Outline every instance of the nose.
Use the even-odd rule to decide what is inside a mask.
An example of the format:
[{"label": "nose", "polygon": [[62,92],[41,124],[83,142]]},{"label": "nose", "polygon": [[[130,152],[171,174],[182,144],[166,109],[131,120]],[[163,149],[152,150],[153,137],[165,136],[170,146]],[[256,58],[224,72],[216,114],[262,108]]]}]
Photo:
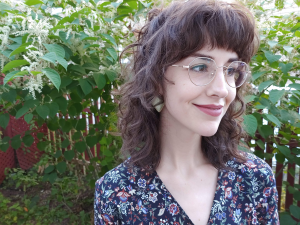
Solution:
[{"label": "nose", "polygon": [[224,70],[225,70],[224,66],[220,66],[222,67],[218,67],[215,71],[215,75],[214,78],[210,84],[210,86],[208,89],[208,94],[211,96],[217,96],[220,98],[225,98],[228,94],[228,89],[229,85],[228,85],[225,77],[226,75]]}]

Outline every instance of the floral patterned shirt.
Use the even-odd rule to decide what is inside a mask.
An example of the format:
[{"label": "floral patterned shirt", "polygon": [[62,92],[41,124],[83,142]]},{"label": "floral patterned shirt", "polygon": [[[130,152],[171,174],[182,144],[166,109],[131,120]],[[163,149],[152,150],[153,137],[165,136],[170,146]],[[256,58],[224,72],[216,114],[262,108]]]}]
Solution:
[{"label": "floral patterned shirt", "polygon": [[[192,225],[193,223],[185,212],[167,189],[156,172],[148,173],[144,170],[137,167],[128,168],[123,163],[108,172],[96,182],[94,207],[95,225],[109,224],[174,225]],[[247,162],[241,163],[234,160],[227,161],[227,165],[235,170],[230,171],[220,170],[218,173],[218,179],[209,219],[207,224],[220,224],[224,225],[233,224],[245,225],[256,224],[262,224],[275,225],[279,224],[278,210],[277,206],[278,198],[274,175],[271,168],[266,162],[252,154],[247,153]]]}]

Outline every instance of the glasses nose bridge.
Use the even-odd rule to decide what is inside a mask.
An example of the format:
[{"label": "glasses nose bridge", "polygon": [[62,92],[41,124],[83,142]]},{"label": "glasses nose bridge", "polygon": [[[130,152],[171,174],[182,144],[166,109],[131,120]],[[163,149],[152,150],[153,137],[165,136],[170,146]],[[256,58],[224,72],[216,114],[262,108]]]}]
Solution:
[{"label": "glasses nose bridge", "polygon": [[216,64],[214,72],[215,74],[217,71],[217,69],[222,68],[223,68],[223,73],[225,77],[226,74],[226,70],[227,72],[228,67],[224,66],[226,65],[220,66],[218,67]]}]

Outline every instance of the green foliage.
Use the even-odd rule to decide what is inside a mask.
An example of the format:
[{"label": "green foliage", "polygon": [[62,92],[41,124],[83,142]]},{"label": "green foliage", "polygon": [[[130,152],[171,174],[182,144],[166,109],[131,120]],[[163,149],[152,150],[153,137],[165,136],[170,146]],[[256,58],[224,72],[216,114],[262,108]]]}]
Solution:
[{"label": "green foliage", "polygon": [[[300,18],[298,13],[300,9],[297,1],[293,2],[281,0],[275,1],[247,1],[248,6],[254,11],[260,32],[261,43],[257,53],[252,59],[251,63],[252,77],[252,88],[247,99],[247,115],[244,121],[246,131],[255,139],[255,144],[248,143],[249,147],[260,147],[254,153],[264,159],[272,159],[274,155],[278,163],[283,163],[285,168],[288,164],[295,164],[300,166],[300,159],[298,149],[294,151],[286,145],[292,142],[299,142],[299,136],[300,132],[299,128],[300,116],[297,109],[300,105],[299,79],[300,81],[300,66],[299,62],[300,56],[300,40],[299,36],[300,24]],[[298,219],[299,206],[292,205],[289,212],[281,213],[280,218],[281,224],[298,224],[291,215]],[[299,192],[295,185],[293,186],[287,185],[288,192],[292,193],[296,204]],[[295,9],[292,13],[284,13],[284,8]],[[272,153],[265,153],[265,141]],[[295,171],[289,170],[288,173],[295,177]],[[273,135],[275,127],[279,129],[278,134]],[[269,4],[275,7],[266,9],[265,4]],[[264,138],[264,141],[258,139],[257,134]],[[266,120],[267,124],[263,124],[262,118]]]},{"label": "green foliage", "polygon": [[[0,4],[0,63],[0,70],[4,77],[3,83],[0,87],[0,126],[6,129],[11,116],[16,119],[24,117],[25,122],[30,126],[30,130],[12,137],[1,137],[0,142],[0,150],[5,152],[10,146],[15,149],[22,149],[26,154],[34,144],[45,153],[36,166],[38,171],[33,175],[20,170],[16,172],[12,171],[8,177],[13,183],[18,182],[15,188],[23,187],[23,192],[27,192],[28,188],[36,188],[40,185],[45,185],[51,189],[51,196],[47,199],[61,203],[52,208],[49,204],[40,205],[38,200],[24,198],[18,203],[14,203],[0,196],[0,215],[6,215],[5,221],[17,221],[22,224],[59,224],[66,219],[69,224],[86,224],[90,221],[95,181],[117,164],[117,157],[121,144],[121,138],[110,134],[116,131],[117,118],[115,114],[116,104],[110,93],[112,89],[116,89],[121,83],[118,77],[120,71],[119,60],[120,49],[132,42],[135,38],[131,30],[132,23],[137,22],[145,16],[151,4],[146,1],[128,1],[120,2],[84,0],[56,0],[52,1],[26,0],[22,7],[18,7],[10,1],[4,0]],[[87,123],[86,117],[90,115],[84,109],[90,109],[92,116],[98,118],[99,122],[95,124]],[[38,128],[44,124],[48,125],[48,133],[38,133]],[[101,151],[94,156],[93,147],[101,143]],[[88,204],[79,211],[74,210],[74,206]],[[78,197],[84,190],[89,194],[84,198]],[[33,132],[37,133],[38,141],[34,142]],[[3,32],[4,28],[8,28],[8,32]],[[5,209],[8,205],[14,208]],[[29,207],[30,203],[35,206]]]}]

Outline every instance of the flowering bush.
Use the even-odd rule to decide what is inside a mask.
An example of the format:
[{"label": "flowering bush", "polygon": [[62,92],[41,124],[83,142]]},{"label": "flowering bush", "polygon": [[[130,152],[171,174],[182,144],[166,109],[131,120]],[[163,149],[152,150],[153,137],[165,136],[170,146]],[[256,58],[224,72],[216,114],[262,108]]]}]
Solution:
[{"label": "flowering bush", "polygon": [[289,178],[281,184],[282,179],[277,179],[278,191],[281,191],[282,185],[293,199],[291,202],[286,201],[286,208],[288,212],[281,212],[280,219],[281,224],[298,224],[300,217],[300,210],[299,206],[300,196],[300,185],[296,183],[294,178],[300,174],[296,172],[300,165],[300,152],[299,148],[300,136],[300,117],[299,112],[300,100],[300,66],[299,62],[300,56],[300,1],[275,1],[248,1],[248,4],[257,18],[260,34],[261,43],[258,52],[252,59],[251,65],[252,75],[251,87],[250,95],[246,96],[248,114],[244,118],[245,128],[251,137],[252,141],[247,142],[248,146],[253,148],[255,154],[271,163],[276,159],[277,168],[282,168],[276,171],[276,178],[282,175],[283,171],[288,174]]},{"label": "flowering bush", "polygon": [[[111,89],[117,87],[118,82],[117,77],[120,70],[118,60],[119,50],[125,45],[133,41],[134,36],[130,30],[132,26],[145,12],[150,4],[139,1],[125,1],[121,3],[105,1],[82,0],[72,1],[52,1],[29,0],[25,2],[19,1],[15,2],[5,1],[0,3],[0,68],[4,74],[3,84],[0,88],[1,104],[4,108],[0,116],[0,126],[6,129],[9,119],[9,114],[18,118],[24,116],[25,121],[34,127],[37,120],[41,124],[45,121],[49,129],[62,134],[65,140],[64,147],[76,145],[76,149],[69,150],[82,153],[86,150],[92,158],[89,148],[100,140],[108,146],[114,142],[107,130],[113,130],[110,113],[114,107],[113,99],[109,94]],[[88,107],[94,115],[100,117],[100,121],[96,124],[88,124],[89,134],[82,135],[87,128],[86,121],[78,118],[84,113],[83,109]],[[79,132],[79,142],[70,140],[67,136],[69,131]],[[42,151],[50,146],[48,142],[42,141],[38,145]],[[22,140],[18,138],[14,138],[14,145],[20,145]],[[0,150],[4,151],[8,148],[9,144],[2,144]],[[101,111],[96,104],[98,99],[101,103]],[[110,142],[105,142],[107,137]],[[64,118],[59,120],[58,116]]]},{"label": "flowering bush", "polygon": [[[35,142],[30,133],[36,132],[41,125],[46,124],[53,138],[48,138],[48,134],[37,133],[38,140],[37,147],[45,153],[37,165],[40,171],[44,171],[43,181],[49,181],[53,184],[58,184],[64,176],[71,173],[75,178],[80,180],[80,174],[85,173],[84,182],[94,188],[95,180],[102,176],[105,172],[114,167],[121,143],[120,137],[112,136],[111,132],[115,131],[115,124],[117,120],[114,100],[110,93],[112,89],[117,88],[121,81],[117,78],[120,71],[119,61],[119,53],[126,44],[133,42],[134,36],[131,30],[134,24],[144,17],[150,5],[147,1],[127,0],[120,2],[93,0],[27,0],[22,1],[0,0],[0,104],[2,109],[0,113],[0,126],[5,129],[9,122],[11,116],[17,119],[23,117],[30,126],[30,130],[11,138],[7,137],[0,138],[0,150],[5,152],[10,146],[15,149],[21,148],[26,151]],[[91,148],[100,143],[102,151],[93,153]],[[93,117],[96,121],[92,122],[85,120],[88,115]],[[85,152],[89,157],[89,163],[85,159]]]}]

